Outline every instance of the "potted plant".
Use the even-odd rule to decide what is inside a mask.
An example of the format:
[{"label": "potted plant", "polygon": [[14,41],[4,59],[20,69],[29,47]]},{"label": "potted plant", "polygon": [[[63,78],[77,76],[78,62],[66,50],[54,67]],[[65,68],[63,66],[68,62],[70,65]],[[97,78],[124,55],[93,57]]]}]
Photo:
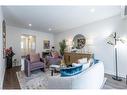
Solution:
[{"label": "potted plant", "polygon": [[60,53],[63,57],[64,53],[64,52],[66,48],[67,47],[66,42],[65,40],[62,40],[62,42],[59,42],[60,49]]}]

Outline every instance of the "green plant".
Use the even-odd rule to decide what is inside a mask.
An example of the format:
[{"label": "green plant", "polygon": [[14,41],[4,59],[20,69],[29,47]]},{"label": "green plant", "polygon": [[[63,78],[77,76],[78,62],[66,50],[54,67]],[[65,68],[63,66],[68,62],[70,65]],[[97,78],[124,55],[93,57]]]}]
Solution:
[{"label": "green plant", "polygon": [[66,48],[67,47],[66,42],[65,40],[62,40],[62,42],[59,42],[60,50],[61,55],[63,56],[64,55],[64,51]]}]

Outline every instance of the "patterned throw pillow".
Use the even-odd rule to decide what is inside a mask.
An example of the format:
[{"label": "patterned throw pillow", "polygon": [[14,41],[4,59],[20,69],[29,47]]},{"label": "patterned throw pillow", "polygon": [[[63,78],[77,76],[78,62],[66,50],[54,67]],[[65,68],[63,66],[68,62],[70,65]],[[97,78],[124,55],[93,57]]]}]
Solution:
[{"label": "patterned throw pillow", "polygon": [[52,51],[52,57],[54,58],[58,58],[59,56],[58,52],[54,51],[53,53]]}]

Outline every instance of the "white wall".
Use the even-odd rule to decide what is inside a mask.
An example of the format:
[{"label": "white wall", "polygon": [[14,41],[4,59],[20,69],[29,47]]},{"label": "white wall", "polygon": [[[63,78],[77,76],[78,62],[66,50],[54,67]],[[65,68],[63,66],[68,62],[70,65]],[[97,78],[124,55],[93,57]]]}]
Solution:
[{"label": "white wall", "polygon": [[[127,37],[127,20],[122,20],[120,16],[115,16],[113,17],[99,21],[89,24],[73,29],[66,31],[62,33],[56,34],[57,39],[55,39],[55,41],[57,44],[57,49],[59,49],[59,44],[58,44],[62,39],[71,40],[72,40],[75,35],[78,34],[83,34],[86,38],[87,39],[92,41],[92,47],[91,45],[92,51],[95,55],[95,58],[102,60],[104,63],[105,69],[105,73],[114,74],[115,71],[114,66],[115,68],[114,59],[114,54],[113,47],[106,43],[106,38],[113,32],[117,32],[122,36],[123,36],[122,34],[126,35]],[[121,46],[122,48],[119,47],[118,57],[118,63],[120,76],[125,76],[127,73],[127,69],[126,71],[127,65],[127,50],[127,46]]]},{"label": "white wall", "polygon": [[2,89],[4,77],[5,71],[5,62],[3,58],[3,48],[2,35],[2,26],[3,16],[2,11],[0,6],[0,89]]},{"label": "white wall", "polygon": [[29,30],[21,28],[19,28],[11,26],[7,26],[7,47],[9,48],[11,45],[13,47],[13,51],[14,51],[16,55],[15,54],[14,58],[18,59],[19,63],[20,66],[21,52],[21,45],[20,47],[21,35],[24,34],[32,35],[36,36],[36,52],[42,54],[42,51],[44,51],[43,46],[43,40],[50,40],[51,44],[51,46],[54,45],[54,34],[50,33],[41,32],[37,31]]}]

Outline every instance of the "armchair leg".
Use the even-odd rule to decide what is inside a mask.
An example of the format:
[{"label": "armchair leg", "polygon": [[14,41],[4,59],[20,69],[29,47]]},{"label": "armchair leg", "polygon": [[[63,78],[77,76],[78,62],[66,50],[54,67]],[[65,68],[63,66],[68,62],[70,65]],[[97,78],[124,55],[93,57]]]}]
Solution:
[{"label": "armchair leg", "polygon": [[28,71],[28,78],[31,74],[31,71]]},{"label": "armchair leg", "polygon": [[29,77],[30,76],[30,72],[29,71],[25,71],[26,76]]}]

